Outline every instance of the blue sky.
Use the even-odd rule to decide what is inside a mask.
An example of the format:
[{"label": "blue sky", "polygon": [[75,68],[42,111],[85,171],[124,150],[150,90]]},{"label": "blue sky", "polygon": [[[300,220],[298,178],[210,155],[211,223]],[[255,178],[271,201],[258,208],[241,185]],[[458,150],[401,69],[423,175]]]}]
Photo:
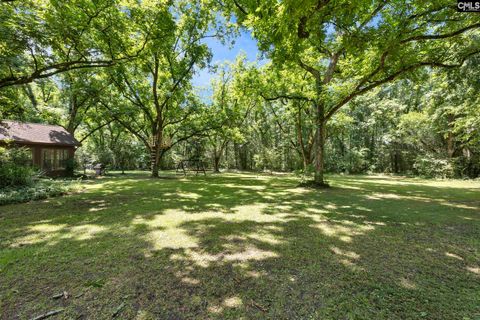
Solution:
[{"label": "blue sky", "polygon": [[[213,65],[221,63],[225,61],[234,61],[237,55],[243,51],[247,56],[247,61],[255,61],[260,53],[258,49],[256,40],[252,38],[250,32],[246,31],[241,31],[240,36],[235,39],[235,43],[231,48],[230,44],[223,44],[215,38],[206,38],[204,41],[210,48],[213,55],[211,64]],[[214,74],[207,69],[197,70],[192,82],[195,87],[200,90],[200,94],[203,96],[209,96],[210,92],[210,81]]]}]

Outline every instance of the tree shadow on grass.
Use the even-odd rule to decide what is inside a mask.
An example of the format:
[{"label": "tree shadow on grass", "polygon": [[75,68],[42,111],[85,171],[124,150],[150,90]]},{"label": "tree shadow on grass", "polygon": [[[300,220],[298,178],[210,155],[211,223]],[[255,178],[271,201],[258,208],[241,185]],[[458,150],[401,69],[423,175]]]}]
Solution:
[{"label": "tree shadow on grass", "polygon": [[[84,194],[33,204],[9,206],[1,214],[0,263],[1,319],[25,318],[61,306],[66,307],[63,318],[107,319],[122,304],[121,319],[141,319],[256,318],[260,319],[329,318],[423,319],[474,317],[478,312],[478,246],[479,222],[461,217],[478,218],[478,207],[456,207],[441,205],[445,198],[431,186],[403,186],[387,189],[377,180],[355,178],[347,181],[336,179],[336,188],[319,192],[295,187],[297,183],[294,179],[227,175],[170,181],[134,178],[102,182],[102,187]],[[64,290],[70,293],[70,299],[52,300],[51,296]],[[412,188],[422,194],[409,195]]]}]

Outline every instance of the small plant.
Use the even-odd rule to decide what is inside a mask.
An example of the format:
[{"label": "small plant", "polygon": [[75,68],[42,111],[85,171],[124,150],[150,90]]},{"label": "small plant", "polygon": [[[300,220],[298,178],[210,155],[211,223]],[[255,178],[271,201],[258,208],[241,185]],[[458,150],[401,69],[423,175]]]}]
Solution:
[{"label": "small plant", "polygon": [[40,200],[52,197],[60,196],[80,189],[80,185],[78,181],[74,180],[60,180],[40,179],[35,183],[30,185],[19,187],[11,187],[0,189],[0,205],[28,202],[34,200]]}]

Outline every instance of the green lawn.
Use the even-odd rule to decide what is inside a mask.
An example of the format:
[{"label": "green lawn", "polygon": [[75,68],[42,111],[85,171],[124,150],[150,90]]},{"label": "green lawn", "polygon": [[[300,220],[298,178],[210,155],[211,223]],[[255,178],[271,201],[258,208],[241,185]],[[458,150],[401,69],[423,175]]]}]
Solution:
[{"label": "green lawn", "polygon": [[[149,179],[146,174],[117,175],[87,183],[83,193],[38,202],[0,207],[0,319],[28,319],[52,310],[63,309],[56,319],[111,319],[114,313],[118,319],[378,319],[480,319],[480,182],[456,181],[436,181],[366,176],[330,176],[331,190],[298,189],[298,180],[290,176],[261,176],[242,174],[227,174],[180,178]],[[68,292],[68,299],[51,297],[64,291]]]}]

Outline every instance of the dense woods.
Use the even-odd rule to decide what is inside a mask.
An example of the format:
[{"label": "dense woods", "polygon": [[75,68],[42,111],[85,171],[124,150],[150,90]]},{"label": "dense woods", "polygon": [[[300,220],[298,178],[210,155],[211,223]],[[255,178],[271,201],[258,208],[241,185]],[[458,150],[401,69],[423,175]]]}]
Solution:
[{"label": "dense woods", "polygon": [[[76,0],[67,2],[54,0],[0,2],[0,118],[61,124],[84,145],[76,152],[78,169],[101,162],[115,169],[145,169],[157,178],[161,169],[173,169],[181,159],[201,159],[215,172],[226,169],[269,171],[290,171],[313,176],[315,184],[324,185],[324,172],[405,174],[432,177],[476,177],[480,175],[479,48],[478,15],[457,12],[450,1],[358,1],[354,3],[347,1],[267,1],[154,1]],[[264,56],[262,62],[251,62],[240,54],[236,60],[213,66],[206,38],[216,38],[220,42],[234,41],[241,30],[251,32]],[[207,97],[199,95],[192,83],[194,75],[206,67],[216,71]]]}]

